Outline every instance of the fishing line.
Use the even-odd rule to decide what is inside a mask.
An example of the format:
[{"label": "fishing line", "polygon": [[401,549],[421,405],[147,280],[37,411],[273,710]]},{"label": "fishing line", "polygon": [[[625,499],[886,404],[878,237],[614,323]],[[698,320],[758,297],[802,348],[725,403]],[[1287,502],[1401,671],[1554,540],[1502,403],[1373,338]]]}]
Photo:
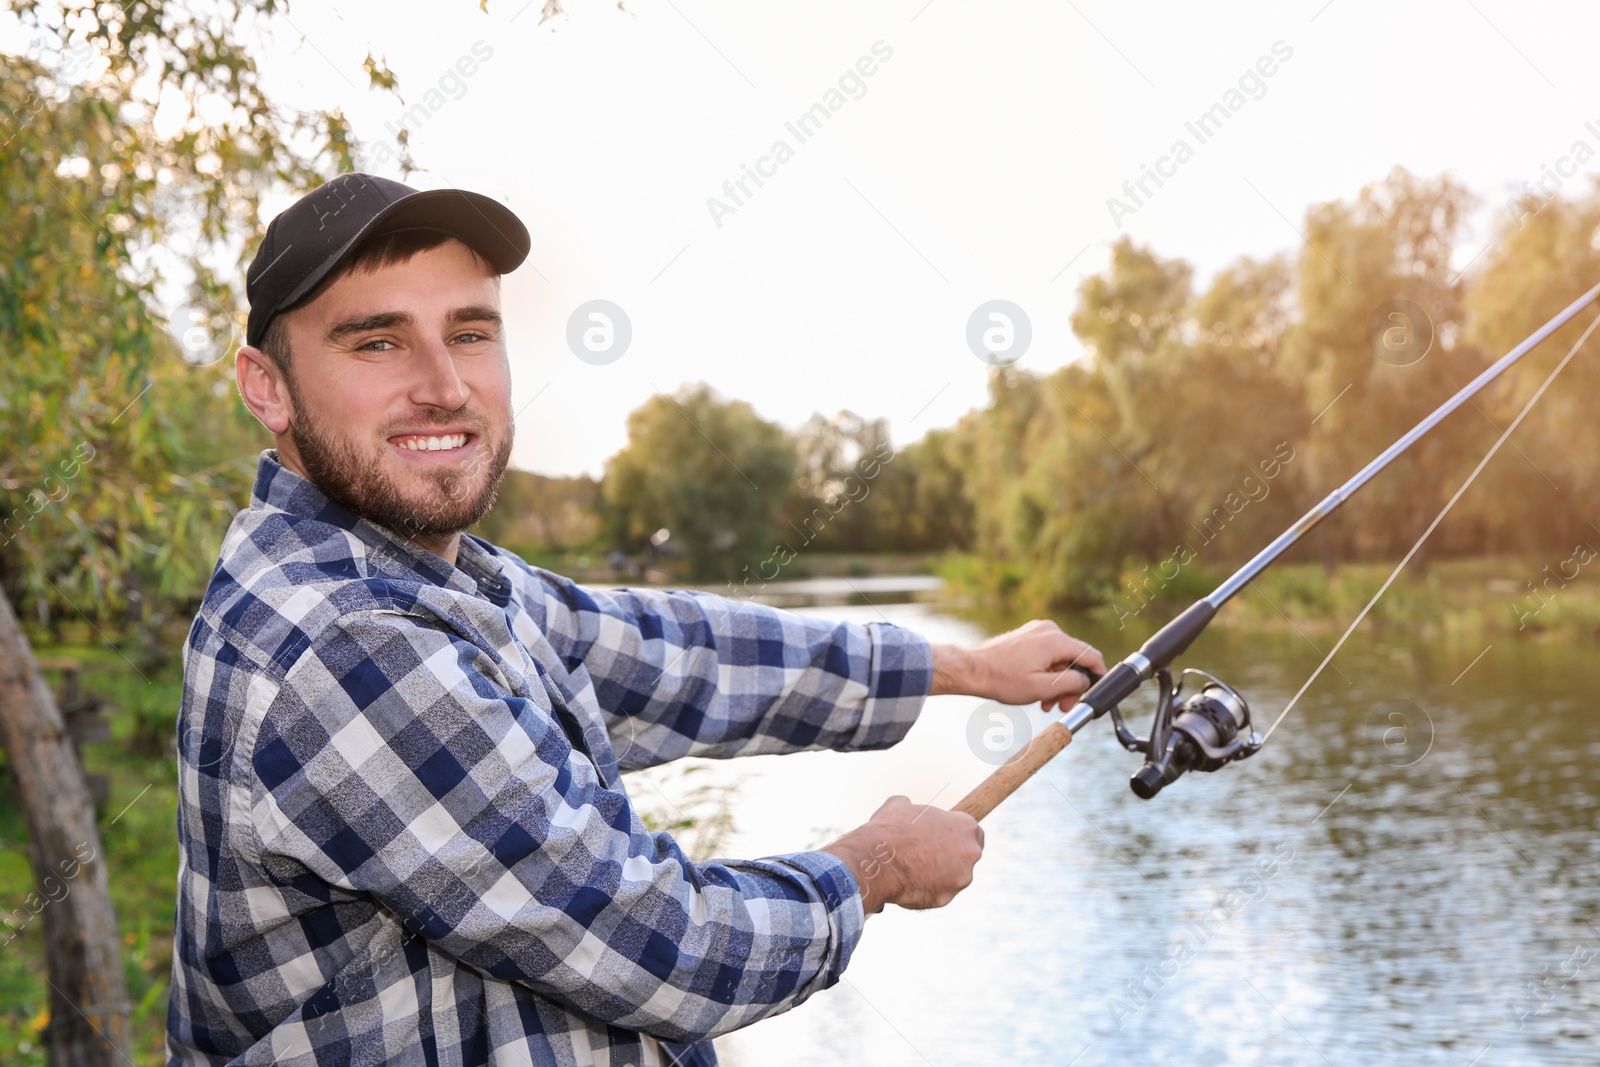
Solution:
[{"label": "fishing line", "polygon": [[1261,738],[1264,744],[1300,698],[1320,675],[1351,634],[1394,581],[1400,572],[1453,507],[1500,448],[1600,323],[1598,315],[1568,352],[1542,383],[1516,417],[1488,451],[1471,474],[1391,573],[1376,593],[1346,630],[1335,645]]}]

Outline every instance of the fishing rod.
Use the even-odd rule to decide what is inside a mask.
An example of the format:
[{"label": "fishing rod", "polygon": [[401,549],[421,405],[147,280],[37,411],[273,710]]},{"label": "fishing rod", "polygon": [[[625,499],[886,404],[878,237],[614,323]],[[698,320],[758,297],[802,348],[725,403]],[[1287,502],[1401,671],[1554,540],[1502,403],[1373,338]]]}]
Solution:
[{"label": "fishing rod", "polygon": [[[1090,673],[1091,686],[1070,709],[1055,711],[1027,745],[953,807],[980,820],[1066,746],[1086,724],[1109,713],[1119,742],[1127,749],[1147,756],[1129,781],[1135,795],[1148,800],[1189,770],[1213,771],[1259,752],[1265,739],[1253,729],[1248,703],[1235,689],[1203,670],[1184,669],[1175,684],[1170,667],[1229,601],[1322,520],[1437,425],[1600,296],[1598,284],[1499,359],[1300,518],[1204,598],[1194,603],[1102,676]],[[1157,706],[1148,737],[1135,736],[1120,716],[1119,704],[1153,677],[1159,685]],[[1199,687],[1185,699],[1182,690],[1191,675]]]}]

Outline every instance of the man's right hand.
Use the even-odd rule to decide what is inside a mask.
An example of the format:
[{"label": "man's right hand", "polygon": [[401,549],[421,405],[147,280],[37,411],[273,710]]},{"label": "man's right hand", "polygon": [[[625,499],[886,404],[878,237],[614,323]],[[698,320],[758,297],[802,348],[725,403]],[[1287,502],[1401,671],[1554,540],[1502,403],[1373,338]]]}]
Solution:
[{"label": "man's right hand", "polygon": [[884,803],[867,823],[822,848],[847,862],[860,887],[866,914],[876,914],[888,902],[910,909],[929,909],[943,906],[971,882],[974,867],[982,853],[984,836],[981,826],[970,815],[912,803],[904,796],[894,796]]}]

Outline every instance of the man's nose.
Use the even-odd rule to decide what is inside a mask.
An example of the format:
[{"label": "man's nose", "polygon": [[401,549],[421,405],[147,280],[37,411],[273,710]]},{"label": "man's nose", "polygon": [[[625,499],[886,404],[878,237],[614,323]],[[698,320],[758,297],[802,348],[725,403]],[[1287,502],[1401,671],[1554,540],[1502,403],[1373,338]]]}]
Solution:
[{"label": "man's nose", "polygon": [[410,395],[411,400],[421,406],[430,406],[453,410],[464,405],[469,398],[470,392],[460,374],[448,344],[442,339],[434,339],[421,343],[415,353],[415,376]]}]

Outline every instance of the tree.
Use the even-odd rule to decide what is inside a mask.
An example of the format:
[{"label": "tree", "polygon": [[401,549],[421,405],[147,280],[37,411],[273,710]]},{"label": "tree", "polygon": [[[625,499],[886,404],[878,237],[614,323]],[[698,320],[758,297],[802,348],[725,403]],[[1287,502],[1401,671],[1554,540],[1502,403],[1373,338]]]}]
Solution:
[{"label": "tree", "polygon": [[892,461],[883,465],[870,485],[870,503],[863,499],[863,510],[869,515],[869,528],[864,538],[864,549],[877,551],[922,552],[950,549],[965,550],[972,546],[974,511],[964,491],[962,449],[967,441],[958,430],[932,430],[916,441],[895,451]]},{"label": "tree", "polygon": [[1196,490],[1179,459],[1197,448],[1185,411],[1185,386],[1181,376],[1190,322],[1192,268],[1180,261],[1162,259],[1124,238],[1113,245],[1110,269],[1083,282],[1070,323],[1086,350],[1086,359],[1041,378],[1000,371],[991,376],[991,407],[968,429],[965,477],[975,511],[975,543],[979,552],[1010,562],[1016,595],[1033,607],[1094,603],[1116,594],[1122,569],[1132,560],[1152,561],[1169,554]]},{"label": "tree", "polygon": [[[785,505],[785,520],[819,550],[859,552],[887,548],[894,520],[881,505],[880,480],[894,470],[895,456],[890,440],[886,418],[868,419],[848,410],[829,418],[815,413],[794,436],[800,471],[792,497]],[[876,493],[880,501],[866,503]]]},{"label": "tree", "polygon": [[551,477],[509,468],[500,486],[494,508],[472,532],[523,553],[583,548],[594,544],[601,535],[599,483],[588,477]]},{"label": "tree", "polygon": [[[1364,187],[1354,201],[1313,205],[1306,217],[1306,243],[1299,260],[1298,321],[1290,331],[1284,347],[1284,369],[1304,382],[1307,403],[1306,472],[1314,486],[1332,488],[1350,476],[1483,368],[1481,353],[1463,338],[1462,288],[1452,263],[1454,249],[1475,198],[1452,178],[1421,179],[1398,167],[1383,181]],[[1481,426],[1459,417],[1441,426],[1319,531],[1324,548],[1343,556],[1391,556],[1407,550],[1457,487],[1439,475],[1456,467],[1455,457],[1470,453]]]},{"label": "tree", "polygon": [[705,384],[686,385],[672,397],[657,393],[628,416],[628,444],[607,462],[601,490],[610,534],[618,546],[641,549],[658,529],[666,529],[684,552],[692,577],[734,579],[743,567],[767,557],[781,538],[777,516],[798,474],[798,458],[793,444],[780,427],[761,418],[747,402],[722,400]]},{"label": "tree", "polygon": [[[1238,260],[1195,296],[1190,267],[1120,239],[1105,272],[1083,283],[1071,322],[1088,355],[1042,378],[1008,369],[993,373],[988,407],[968,415],[950,438],[972,515],[974,554],[999,591],[1032,608],[1105,600],[1129,592],[1130,579],[1160,592],[1174,571],[1197,559],[1205,568],[1235,566],[1505,352],[1600,278],[1600,184],[1585,197],[1532,196],[1516,201],[1482,257],[1456,255],[1473,196],[1450,178],[1423,179],[1398,169],[1349,200],[1315,205],[1307,212],[1306,243],[1294,259]],[[1575,543],[1600,543],[1600,519],[1584,504],[1600,495],[1600,428],[1589,400],[1600,388],[1600,355],[1575,361],[1528,422],[1426,546],[1438,554],[1530,549],[1570,551]],[[1540,382],[1597,313],[1590,313],[1559,331],[1529,365],[1446,420],[1314,534],[1327,567],[1354,558],[1396,558],[1408,550]],[[1470,285],[1454,263],[1482,260]]]},{"label": "tree", "polygon": [[1246,257],[1219,272],[1209,288],[1185,310],[1188,342],[1178,350],[1167,387],[1176,405],[1160,413],[1167,441],[1152,465],[1152,477],[1183,487],[1183,521],[1171,534],[1191,546],[1197,557],[1211,563],[1239,563],[1303,512],[1306,502],[1299,462],[1305,455],[1308,420],[1303,382],[1284,371],[1284,345],[1294,318],[1294,273],[1285,256],[1259,261]]},{"label": "tree", "polygon": [[[1499,549],[1556,549],[1566,553],[1579,542],[1600,546],[1594,502],[1600,495],[1600,469],[1593,460],[1600,451],[1600,422],[1594,418],[1594,398],[1600,394],[1600,339],[1591,337],[1519,428],[1510,447],[1484,473],[1485,486],[1469,504],[1486,537]],[[1513,203],[1466,295],[1468,334],[1491,358],[1502,355],[1600,280],[1600,185],[1599,181],[1585,196],[1518,199]],[[1595,319],[1592,308],[1558,331],[1479,403],[1500,429],[1508,425],[1552,367]]]},{"label": "tree", "polygon": [[[1060,382],[1050,392],[1070,432],[1082,440],[1077,452],[1111,451],[1121,463],[1104,462],[1137,492],[1127,503],[1138,509],[1140,532],[1126,545],[1144,555],[1164,551],[1185,507],[1190,488],[1175,471],[1166,470],[1168,457],[1180,454],[1173,435],[1187,415],[1183,410],[1184,379],[1181,375],[1192,294],[1192,267],[1179,260],[1164,260],[1123,237],[1113,246],[1111,265],[1106,273],[1084,280],[1070,324],[1087,352],[1092,381]],[[1097,415],[1086,410],[1102,402]],[[1191,439],[1183,446],[1192,452],[1195,442]]]},{"label": "tree", "polygon": [[[195,454],[195,446],[239,443],[249,436],[212,390],[223,368],[191,367],[229,354],[240,309],[231,266],[259,230],[258,203],[268,190],[309,187],[351,162],[348,132],[340,116],[284,113],[265,98],[237,28],[277,12],[275,0],[243,0],[206,14],[160,0],[118,6],[71,1],[10,5],[33,40],[28,55],[8,56],[0,83],[0,201],[12,207],[0,232],[0,340],[5,352],[0,418],[7,445],[0,461],[0,733],[26,815],[32,864],[42,893],[52,897],[64,864],[81,863],[70,894],[42,909],[52,993],[46,1044],[51,1063],[96,1065],[127,1061],[127,992],[100,844],[81,771],[9,597],[45,624],[61,613],[117,623],[124,634],[161,621],[151,602],[203,586],[210,558],[194,546],[214,543],[219,525],[241,501],[235,468]],[[176,342],[157,296],[176,286],[189,290]],[[163,92],[188,113],[175,133],[157,132],[154,107]]]}]

